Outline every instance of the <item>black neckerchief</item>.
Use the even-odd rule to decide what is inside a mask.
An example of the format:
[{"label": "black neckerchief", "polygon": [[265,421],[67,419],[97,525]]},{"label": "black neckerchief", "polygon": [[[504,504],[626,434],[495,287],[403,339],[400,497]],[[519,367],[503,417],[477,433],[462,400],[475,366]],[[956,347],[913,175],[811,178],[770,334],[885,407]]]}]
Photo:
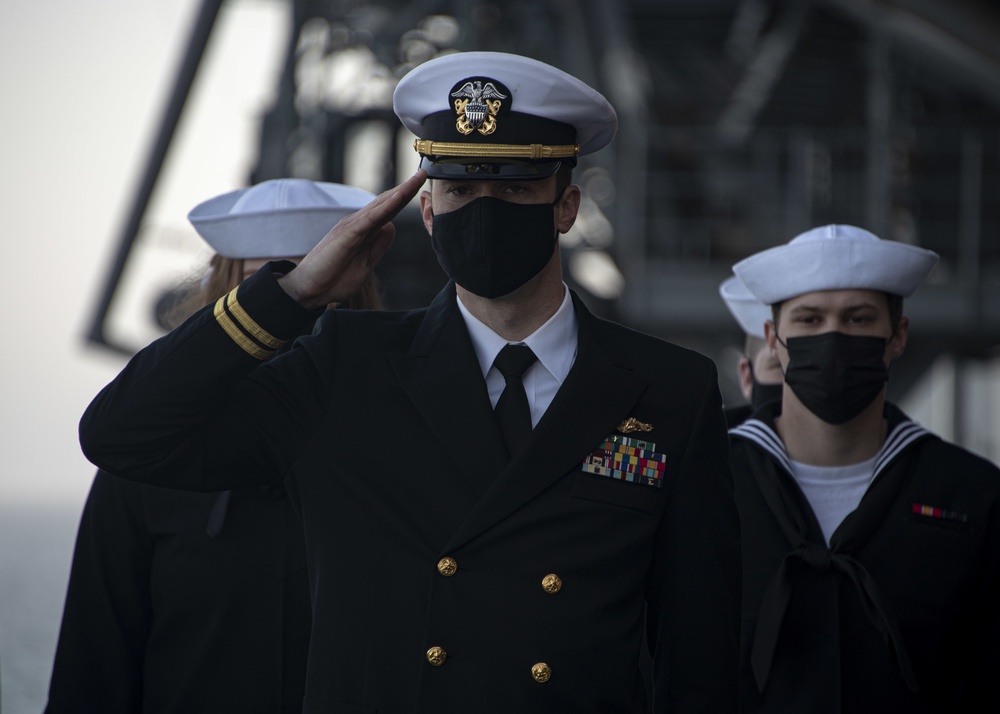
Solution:
[{"label": "black neckerchief", "polygon": [[[765,502],[791,546],[762,597],[751,654],[751,665],[758,690],[764,692],[792,589],[789,573],[792,561],[798,561],[817,570],[838,570],[852,582],[867,617],[876,629],[890,654],[894,654],[903,680],[911,691],[917,692],[916,679],[896,620],[880,588],[864,566],[851,555],[863,544],[867,532],[861,537],[837,529],[829,545],[809,540],[807,535],[808,525],[790,511],[781,483],[777,479],[762,478],[755,471],[755,479]],[[766,404],[748,420],[730,431],[730,436],[752,441],[766,451],[779,466],[791,476],[792,471],[788,454],[774,426],[775,419],[780,415],[781,403]],[[884,414],[889,423],[888,435],[877,455],[871,490],[876,478],[912,442],[932,434],[904,416],[901,410],[887,403]],[[896,491],[887,491],[880,497],[892,499]]]}]

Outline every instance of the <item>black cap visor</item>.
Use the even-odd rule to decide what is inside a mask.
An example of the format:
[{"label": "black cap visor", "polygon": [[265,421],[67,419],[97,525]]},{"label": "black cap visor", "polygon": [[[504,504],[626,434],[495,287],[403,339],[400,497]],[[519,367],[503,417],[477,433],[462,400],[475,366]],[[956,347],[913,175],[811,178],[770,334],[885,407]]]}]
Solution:
[{"label": "black cap visor", "polygon": [[496,157],[482,158],[469,157],[451,158],[435,160],[430,157],[422,156],[419,167],[427,171],[428,178],[459,180],[463,179],[474,180],[529,180],[546,178],[555,174],[563,164],[575,165],[575,159],[540,161],[507,160],[498,161]]}]

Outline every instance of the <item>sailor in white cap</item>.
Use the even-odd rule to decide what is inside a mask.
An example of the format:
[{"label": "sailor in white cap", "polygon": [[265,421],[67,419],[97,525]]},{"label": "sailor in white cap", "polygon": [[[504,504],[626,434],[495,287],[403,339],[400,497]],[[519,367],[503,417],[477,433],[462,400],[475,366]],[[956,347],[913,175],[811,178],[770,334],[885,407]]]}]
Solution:
[{"label": "sailor in white cap", "polygon": [[349,185],[296,178],[280,178],[261,182],[252,186],[225,193],[200,203],[189,212],[188,219],[204,240],[220,255],[231,258],[247,259],[295,257],[299,259],[311,250],[339,220],[361,209],[376,198],[370,192]]},{"label": "sailor in white cap", "polygon": [[[127,481],[98,470],[80,521],[50,684],[46,714],[124,714],[134,712],[266,711],[285,714],[301,713],[311,619],[309,587],[301,521],[281,485],[203,493],[176,490]],[[190,284],[191,303],[177,309],[189,313],[217,302],[262,265],[275,257],[300,260],[326,233],[331,225],[375,199],[371,193],[349,186],[298,179],[275,179],[210,199],[192,210],[188,219],[214,252],[206,275]],[[380,307],[373,276],[345,307],[362,310]]]},{"label": "sailor in white cap", "polygon": [[[238,288],[215,314],[203,314],[136,358],[93,403],[81,423],[81,438],[88,456],[126,479],[153,480],[179,453],[200,463],[170,481],[177,488],[222,488],[284,481],[302,511],[310,561],[314,612],[306,711],[464,712],[646,711],[649,704],[639,664],[644,633],[652,651],[655,711],[735,711],[739,618],[739,527],[729,471],[726,433],[714,364],[703,356],[597,318],[562,282],[557,237],[574,223],[581,196],[569,173],[576,157],[607,145],[617,127],[614,110],[599,93],[557,68],[516,55],[476,52],[443,56],[416,67],[398,84],[393,103],[402,121],[418,135],[419,173],[339,224],[296,266],[272,262]],[[429,174],[433,182],[420,199],[422,215],[449,282],[428,309],[403,313],[329,311],[297,349],[271,360],[272,351],[318,308],[354,290],[394,238],[390,219],[415,196]]]},{"label": "sailor in white cap", "polygon": [[1000,656],[996,643],[1000,628],[1000,471],[992,464],[926,431],[885,399],[890,363],[902,355],[910,328],[901,303],[915,291],[939,258],[933,251],[882,239],[856,226],[828,225],[805,232],[786,245],[763,251],[736,264],[733,270],[757,299],[773,308],[765,334],[784,371],[785,386],[781,402],[767,405],[731,432],[734,478],[742,523],[744,623],[741,686],[743,712],[926,712],[981,711],[990,708]]},{"label": "sailor in white cap", "polygon": [[771,351],[765,338],[764,325],[772,317],[770,308],[757,300],[738,277],[730,276],[719,285],[720,296],[745,334],[743,350],[737,364],[737,380],[742,394],[748,404],[728,407],[725,411],[727,423],[731,428],[737,426],[764,404],[781,399],[783,376],[780,364],[775,353]]}]

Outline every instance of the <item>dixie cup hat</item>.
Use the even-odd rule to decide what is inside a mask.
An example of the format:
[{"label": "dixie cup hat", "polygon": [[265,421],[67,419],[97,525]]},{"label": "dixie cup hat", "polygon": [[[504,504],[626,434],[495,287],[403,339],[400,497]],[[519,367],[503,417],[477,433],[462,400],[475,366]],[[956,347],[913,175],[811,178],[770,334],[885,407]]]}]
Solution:
[{"label": "dixie cup hat", "polygon": [[828,225],[812,229],[795,237],[787,244],[762,251],[734,264],[733,271],[743,282],[755,298],[768,306],[810,292],[846,289],[869,289],[903,297],[912,295],[937,262],[939,255],[933,251],[894,241],[883,240],[869,231],[851,225]]},{"label": "dixie cup hat", "polygon": [[267,181],[206,200],[190,211],[188,218],[198,233],[216,252],[225,257],[238,259],[291,257],[304,256],[344,217],[362,208],[375,199],[375,195],[355,187],[334,183],[309,181],[305,179],[285,178]]},{"label": "dixie cup hat", "polygon": [[575,165],[578,156],[592,153],[609,144],[617,129],[617,114],[605,97],[575,77],[545,63],[523,56],[494,52],[466,52],[440,56],[417,66],[402,78],[394,91],[393,108],[403,125],[418,137],[413,146],[421,158],[420,164],[431,178],[504,179],[531,179],[552,176],[562,164]]},{"label": "dixie cup hat", "polygon": [[772,318],[771,308],[756,299],[739,277],[731,276],[721,283],[719,289],[720,294],[727,307],[745,334],[749,336],[765,339],[764,323]]}]

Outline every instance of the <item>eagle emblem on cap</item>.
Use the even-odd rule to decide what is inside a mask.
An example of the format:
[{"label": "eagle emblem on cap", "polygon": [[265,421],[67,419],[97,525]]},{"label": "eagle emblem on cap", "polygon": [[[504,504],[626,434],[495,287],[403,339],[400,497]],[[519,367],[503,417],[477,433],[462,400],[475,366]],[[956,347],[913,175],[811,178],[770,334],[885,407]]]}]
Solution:
[{"label": "eagle emblem on cap", "polygon": [[496,118],[507,95],[501,92],[493,81],[477,79],[468,79],[458,88],[453,90],[450,95],[454,99],[454,108],[457,115],[456,128],[464,136],[476,131],[485,136],[492,134],[496,129],[497,123]]}]

